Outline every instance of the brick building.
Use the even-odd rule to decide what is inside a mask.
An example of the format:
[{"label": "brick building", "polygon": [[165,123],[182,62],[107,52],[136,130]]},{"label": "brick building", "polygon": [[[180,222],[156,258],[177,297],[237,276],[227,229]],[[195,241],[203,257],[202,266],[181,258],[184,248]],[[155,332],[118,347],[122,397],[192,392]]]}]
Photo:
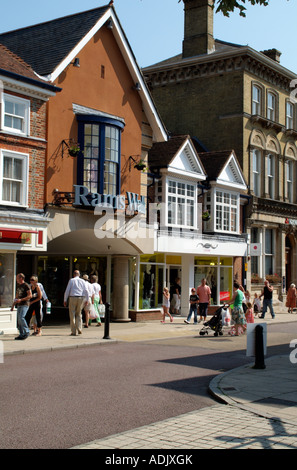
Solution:
[{"label": "brick building", "polygon": [[[14,332],[16,325],[15,311],[11,312],[10,308],[14,294],[14,287],[16,270],[22,271],[23,266],[21,261],[23,254],[30,254],[38,252],[45,252],[47,247],[47,229],[49,221],[44,211],[44,182],[46,151],[46,106],[47,100],[58,92],[58,88],[37,77],[31,67],[0,43],[0,93],[1,97],[0,120],[0,267],[0,331],[8,332]],[[29,271],[28,276],[33,273]]]},{"label": "brick building", "polygon": [[278,295],[282,298],[290,283],[297,281],[297,247],[296,243],[297,203],[296,181],[297,177],[297,137],[296,106],[290,98],[295,74],[281,65],[279,51],[275,49],[259,52],[247,46],[229,43],[213,38],[213,0],[184,0],[185,26],[184,40],[181,54],[145,68],[143,72],[157,106],[169,132],[173,134],[188,134],[199,139],[208,151],[218,151],[226,149],[234,149],[249,188],[249,203],[245,215],[244,229],[251,243],[251,253],[243,260],[248,266],[245,282],[247,287],[259,290],[265,276],[276,283]]}]

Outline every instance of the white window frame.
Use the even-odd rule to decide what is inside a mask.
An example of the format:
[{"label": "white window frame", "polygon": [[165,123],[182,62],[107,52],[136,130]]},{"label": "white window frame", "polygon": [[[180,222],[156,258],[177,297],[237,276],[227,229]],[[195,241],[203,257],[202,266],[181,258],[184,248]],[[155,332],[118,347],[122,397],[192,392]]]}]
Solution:
[{"label": "white window frame", "polygon": [[[252,115],[260,115],[261,113],[261,108],[262,94],[262,90],[259,86],[255,85],[253,85],[252,88]],[[254,95],[258,94],[257,95],[257,96]]]},{"label": "white window frame", "polygon": [[[1,129],[6,132],[26,136],[30,135],[30,100],[29,100],[5,93],[2,93],[2,99],[1,122]],[[24,116],[12,114],[5,112],[5,103],[9,101],[14,104],[19,104],[24,106]],[[23,124],[21,129],[16,128],[5,125],[5,116],[9,115],[13,118],[22,119]]]},{"label": "white window frame", "polygon": [[[264,274],[265,276],[273,274],[275,270],[275,235],[276,237],[275,229],[271,228],[265,228],[263,235],[264,237],[264,243],[263,264],[264,262],[263,268]],[[266,238],[267,240],[267,233],[268,231],[271,235],[271,252],[268,252],[267,247]],[[267,262],[269,258],[269,260],[271,265],[271,273],[268,273],[266,267],[266,260]]]},{"label": "white window frame", "polygon": [[288,200],[288,202],[293,203],[293,180],[294,162],[291,160],[286,160],[285,163],[285,176],[286,192],[286,196]]},{"label": "white window frame", "polygon": [[[0,149],[0,204],[2,205],[18,207],[28,207],[28,192],[29,156],[30,155],[18,152],[14,152],[4,149]],[[3,172],[4,158],[5,157],[21,160],[22,162],[22,178],[20,181],[21,190],[20,188],[20,201],[11,201],[3,200],[3,182],[4,176]]]},{"label": "white window frame", "polygon": [[[221,232],[231,234],[239,234],[240,207],[240,201],[238,193],[232,192],[222,188],[215,188],[213,195],[215,220],[214,223],[214,232]],[[221,201],[218,200],[219,194],[220,192],[222,195]],[[235,223],[232,224],[232,219],[234,222],[234,215],[235,217]],[[232,200],[236,202],[232,204]]]},{"label": "white window frame", "polygon": [[277,99],[275,94],[271,92],[268,92],[267,95],[267,119],[274,122],[276,121],[276,103]]},{"label": "white window frame", "polygon": [[272,154],[268,154],[267,157],[267,186],[268,194],[271,199],[275,199],[275,177],[276,159],[274,155]]},{"label": "white window frame", "polygon": [[[252,162],[253,180],[253,191],[255,196],[260,197],[261,193],[261,150],[257,149],[253,149],[252,154],[252,158],[253,158]],[[255,164],[256,161],[256,166]]]},{"label": "white window frame", "polygon": [[294,127],[294,104],[287,100],[286,103],[286,129],[293,129]]},{"label": "white window frame", "polygon": [[[189,180],[183,180],[177,179],[173,177],[166,177],[166,211],[167,209],[166,219],[168,227],[182,228],[191,229],[197,229],[197,183]],[[193,212],[193,224],[188,224],[188,209],[192,208]],[[185,194],[179,193],[178,189],[178,185],[180,185],[180,189],[182,189],[181,185],[185,185]],[[191,196],[187,194],[187,186],[191,186],[193,190],[193,195]],[[169,203],[171,206],[171,211],[173,211],[173,216],[171,221],[169,223]],[[176,192],[170,191],[170,183],[175,184]],[[175,201],[170,201],[170,198],[175,199]],[[179,210],[181,206],[184,209]]]}]

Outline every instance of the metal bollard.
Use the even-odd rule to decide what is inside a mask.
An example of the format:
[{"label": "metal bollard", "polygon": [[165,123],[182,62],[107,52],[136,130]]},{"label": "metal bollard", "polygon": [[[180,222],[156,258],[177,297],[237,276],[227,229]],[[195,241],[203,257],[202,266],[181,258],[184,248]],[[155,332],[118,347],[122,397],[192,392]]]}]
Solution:
[{"label": "metal bollard", "polygon": [[264,349],[263,332],[263,328],[260,324],[255,327],[255,363],[253,367],[255,369],[264,369],[266,368],[264,360]]},{"label": "metal bollard", "polygon": [[109,333],[110,317],[110,310],[109,312],[110,305],[111,304],[107,303],[105,305],[105,314],[104,331],[104,335],[103,339],[112,339],[109,337]]}]

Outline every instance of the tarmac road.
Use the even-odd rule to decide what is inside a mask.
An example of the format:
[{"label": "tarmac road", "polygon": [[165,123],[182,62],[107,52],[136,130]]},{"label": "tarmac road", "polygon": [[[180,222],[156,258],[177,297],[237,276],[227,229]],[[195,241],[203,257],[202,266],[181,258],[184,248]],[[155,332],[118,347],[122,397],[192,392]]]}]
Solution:
[{"label": "tarmac road", "polygon": [[[0,364],[0,448],[7,449],[44,448],[68,448],[145,425],[201,409],[206,410],[217,403],[207,393],[208,386],[212,379],[225,371],[251,362],[251,358],[247,358],[245,353],[246,337],[233,338],[226,336],[216,338],[199,336],[192,326],[186,327],[176,324],[173,330],[173,325],[163,325],[168,333],[168,327],[175,333],[180,329],[182,336],[170,335],[151,341],[150,325],[146,329],[146,333],[141,337],[138,333],[144,329],[142,325],[120,326],[122,333],[121,342],[109,343],[108,347],[94,346],[54,350],[47,352],[29,352],[36,338],[30,338],[24,343],[28,350],[26,354],[6,355],[4,364]],[[291,323],[272,324],[268,325],[269,341],[269,355],[289,353],[289,341],[297,336],[297,322]],[[37,340],[60,341],[61,337],[48,331],[48,338],[37,338]],[[18,343],[8,339],[4,345],[8,345]],[[99,329],[93,328],[87,334],[92,335]]]}]

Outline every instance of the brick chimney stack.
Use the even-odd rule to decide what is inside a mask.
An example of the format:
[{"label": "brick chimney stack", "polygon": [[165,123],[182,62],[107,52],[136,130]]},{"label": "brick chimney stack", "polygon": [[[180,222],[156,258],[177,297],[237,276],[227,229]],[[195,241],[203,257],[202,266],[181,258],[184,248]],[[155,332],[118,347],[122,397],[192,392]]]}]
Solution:
[{"label": "brick chimney stack", "polygon": [[213,34],[213,19],[214,9],[213,11],[214,0],[184,0],[184,9],[185,13],[184,20],[184,30],[183,53],[183,58],[191,57],[203,54],[208,54],[214,51],[215,44]]}]

